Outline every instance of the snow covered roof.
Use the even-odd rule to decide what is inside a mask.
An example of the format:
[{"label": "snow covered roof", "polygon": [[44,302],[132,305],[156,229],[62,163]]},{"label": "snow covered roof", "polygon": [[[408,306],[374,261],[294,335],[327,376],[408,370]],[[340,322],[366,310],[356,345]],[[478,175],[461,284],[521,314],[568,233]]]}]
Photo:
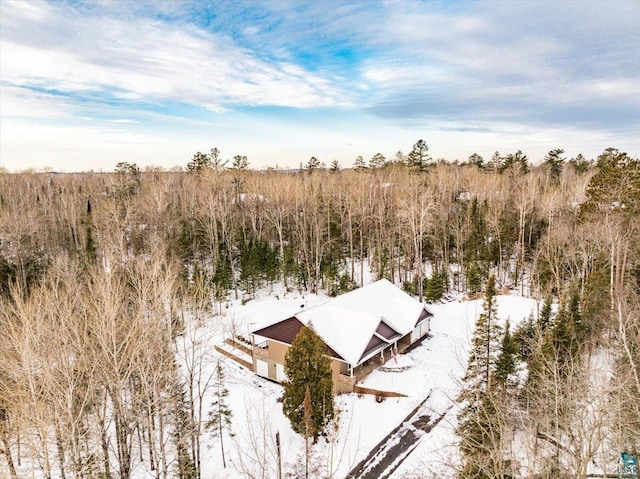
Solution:
[{"label": "snow covered roof", "polygon": [[411,297],[387,280],[383,279],[376,282],[337,297],[331,301],[298,313],[296,317],[305,325],[311,324],[319,336],[324,340],[326,344],[352,365],[356,365],[365,360],[375,351],[385,347],[396,339],[411,332],[421,316],[426,306]]},{"label": "snow covered roof", "polygon": [[417,301],[386,279],[382,279],[318,305],[305,309],[278,321],[266,321],[258,328],[253,330],[252,334],[291,344],[293,338],[288,328],[294,319],[307,326],[311,325],[329,348],[331,356],[344,360],[353,366],[360,364],[414,329],[420,323],[432,314],[425,305]]},{"label": "snow covered roof", "polygon": [[412,331],[425,306],[413,298],[385,278],[368,285],[337,297],[328,304],[375,315],[384,318],[386,323],[399,333],[404,335]]}]

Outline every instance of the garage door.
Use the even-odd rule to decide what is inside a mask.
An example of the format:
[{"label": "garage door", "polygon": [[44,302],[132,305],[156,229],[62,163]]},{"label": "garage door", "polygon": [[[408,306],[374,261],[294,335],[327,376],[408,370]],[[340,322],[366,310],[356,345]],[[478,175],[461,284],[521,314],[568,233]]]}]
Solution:
[{"label": "garage door", "polygon": [[264,377],[268,377],[268,363],[265,361],[257,359],[257,374]]}]

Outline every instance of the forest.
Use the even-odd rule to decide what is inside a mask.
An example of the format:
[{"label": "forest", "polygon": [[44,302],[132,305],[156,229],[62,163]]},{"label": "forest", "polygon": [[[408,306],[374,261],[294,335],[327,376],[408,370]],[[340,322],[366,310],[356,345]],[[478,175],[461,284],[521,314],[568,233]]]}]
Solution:
[{"label": "forest", "polygon": [[[148,464],[155,477],[200,478],[202,439],[209,414],[199,395],[197,357],[183,367],[176,360],[186,322],[222,312],[229,299],[251,300],[257,292],[280,282],[288,289],[337,295],[364,284],[366,267],[378,278],[387,278],[421,301],[434,302],[451,293],[485,299],[488,306],[483,317],[488,336],[477,340],[482,348],[497,350],[495,361],[473,350],[463,400],[467,401],[459,431],[464,462],[460,478],[517,478],[509,453],[513,440],[531,443],[530,457],[538,478],[585,477],[595,451],[640,451],[640,160],[611,147],[594,159],[564,158],[562,149],[551,150],[541,163],[533,165],[522,151],[485,159],[474,153],[463,164],[432,160],[421,139],[409,154],[388,161],[378,153],[367,164],[361,156],[346,169],[334,161],[328,168],[313,157],[299,170],[252,170],[246,157],[236,155],[228,166],[217,151],[198,153],[179,170],[141,169],[134,163],[119,162],[111,173],[0,172],[0,459],[13,479],[24,461],[42,478],[130,478],[135,455]],[[519,326],[511,336],[491,330],[491,294],[513,291],[541,300],[540,318]]]}]

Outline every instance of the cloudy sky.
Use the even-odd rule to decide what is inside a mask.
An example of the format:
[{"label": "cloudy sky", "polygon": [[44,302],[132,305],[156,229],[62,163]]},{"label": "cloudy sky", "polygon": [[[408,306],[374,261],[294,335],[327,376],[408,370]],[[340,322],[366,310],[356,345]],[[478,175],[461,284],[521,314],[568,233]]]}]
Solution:
[{"label": "cloudy sky", "polygon": [[246,1],[42,1],[0,1],[0,166],[12,170],[49,167],[59,171],[110,170],[120,161],[166,167],[185,166],[194,153],[217,147],[225,158],[247,154],[251,167],[296,166],[314,156],[328,164],[334,159],[349,167],[358,155],[369,158],[378,151],[391,158],[399,149],[407,153],[418,138],[426,140],[433,157],[464,160],[474,151],[488,157],[496,150],[506,154],[521,148],[535,163],[550,149],[562,147],[569,158],[581,152],[590,159],[611,145],[638,157],[640,153],[640,1],[482,1]]}]

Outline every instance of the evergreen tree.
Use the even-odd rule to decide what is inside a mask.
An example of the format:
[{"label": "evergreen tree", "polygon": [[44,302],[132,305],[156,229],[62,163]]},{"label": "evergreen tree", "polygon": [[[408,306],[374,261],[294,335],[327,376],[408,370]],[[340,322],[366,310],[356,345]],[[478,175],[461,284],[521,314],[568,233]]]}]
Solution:
[{"label": "evergreen tree", "polygon": [[339,173],[341,169],[340,164],[338,161],[339,160],[334,159],[331,163],[330,168],[330,172],[333,173]]},{"label": "evergreen tree", "polygon": [[232,169],[237,170],[247,170],[248,168],[249,162],[247,156],[243,155],[236,155],[233,157],[232,168]]},{"label": "evergreen tree", "polygon": [[582,316],[580,302],[580,294],[578,289],[575,289],[570,297],[567,311],[569,319],[573,326],[578,342],[582,342],[589,335],[582,320]]},{"label": "evergreen tree", "polygon": [[549,151],[545,157],[543,164],[549,171],[550,177],[552,181],[557,182],[562,172],[564,166],[565,158],[560,157],[564,153],[563,149],[558,148]]},{"label": "evergreen tree", "polygon": [[442,273],[435,273],[429,278],[425,278],[424,282],[425,298],[428,302],[433,302],[441,299],[445,291],[446,281],[447,281],[446,274]]},{"label": "evergreen tree", "polygon": [[407,166],[415,169],[420,171],[424,171],[428,165],[432,162],[432,159],[428,152],[429,148],[424,140],[420,139],[413,145],[412,150],[407,157]]},{"label": "evergreen tree", "polygon": [[228,163],[228,160],[222,161],[219,150],[215,147],[211,149],[209,156],[211,168],[216,171],[223,171]]},{"label": "evergreen tree", "polygon": [[480,291],[482,287],[482,275],[480,270],[474,261],[466,269],[465,274],[467,283],[466,284],[467,289],[469,293],[476,293]]},{"label": "evergreen tree", "polygon": [[353,166],[354,166],[354,169],[359,170],[366,169],[367,167],[364,159],[360,154],[356,159]]},{"label": "evergreen tree", "polygon": [[585,159],[583,155],[580,152],[576,157],[569,160],[569,163],[577,174],[581,175],[585,173],[590,169],[591,163],[589,160]]},{"label": "evergreen tree", "polygon": [[209,413],[209,418],[205,426],[214,432],[220,440],[221,453],[223,462],[223,467],[226,468],[226,463],[224,445],[224,432],[227,432],[230,436],[234,436],[231,432],[231,422],[232,412],[227,402],[227,398],[229,394],[228,390],[225,386],[225,377],[219,360],[216,367],[216,374],[214,388],[215,399],[212,403],[212,409]]},{"label": "evergreen tree", "polygon": [[320,169],[320,161],[314,156],[312,156],[308,161],[305,166],[305,169],[310,173],[311,173],[316,170]]},{"label": "evergreen tree", "polygon": [[552,318],[552,296],[547,296],[544,301],[542,308],[540,312],[539,321],[540,328],[542,332],[546,331],[551,324]]},{"label": "evergreen tree", "polygon": [[504,333],[502,340],[501,347],[495,366],[495,374],[496,386],[502,389],[502,391],[506,393],[509,383],[509,378],[515,374],[516,370],[516,361],[518,350],[518,345],[511,333],[510,328],[510,322],[507,320]]},{"label": "evergreen tree", "polygon": [[[287,380],[284,384],[283,405],[283,412],[290,421],[293,429],[298,433],[304,435],[310,431],[315,440],[322,433],[334,414],[334,403],[332,389],[332,376],[330,359],[326,355],[327,350],[324,342],[314,331],[312,326],[303,327],[295,338],[286,354],[284,367]],[[311,410],[311,424],[306,424],[303,403],[308,388],[310,396],[311,407],[307,409],[307,413]]]},{"label": "evergreen tree", "polygon": [[116,194],[123,197],[134,195],[141,185],[141,175],[139,167],[134,163],[120,162],[117,163],[115,168],[116,178]]},{"label": "evergreen tree", "polygon": [[377,153],[375,154],[374,154],[370,161],[369,165],[371,169],[379,169],[384,168],[387,162],[386,163],[386,159],[381,153]]},{"label": "evergreen tree", "polygon": [[495,151],[492,156],[489,162],[490,168],[492,170],[495,172],[502,172],[503,168],[504,159],[501,155],[499,151]]},{"label": "evergreen tree", "polygon": [[305,439],[305,478],[309,478],[309,462],[310,456],[309,439],[312,437],[317,437],[317,430],[313,420],[313,407],[311,399],[311,394],[310,387],[306,385],[305,394],[302,406],[303,412],[303,430],[302,434]]},{"label": "evergreen tree", "polygon": [[482,170],[485,168],[484,161],[483,157],[477,153],[473,153],[473,154],[469,156],[468,161],[469,165],[474,166],[479,169]]},{"label": "evergreen tree", "polygon": [[399,150],[400,151],[397,151],[393,160],[391,160],[393,164],[398,164],[403,165],[405,164],[407,159],[403,152]]},{"label": "evergreen tree", "polygon": [[497,309],[495,298],[497,292],[495,288],[495,278],[492,273],[487,281],[483,300],[483,311],[479,316],[472,340],[472,347],[469,358],[465,380],[470,389],[485,390],[489,388],[493,369],[500,346],[500,327],[497,321]]},{"label": "evergreen tree", "polygon": [[535,347],[535,342],[538,337],[539,330],[532,312],[526,321],[522,321],[517,327],[513,337],[514,342],[515,342],[519,359],[526,362],[531,358]]},{"label": "evergreen tree", "polygon": [[554,320],[552,328],[547,331],[545,335],[541,353],[548,358],[554,358],[561,364],[569,364],[577,355],[579,351],[579,345],[576,330],[576,326],[569,310],[566,305],[562,305]]},{"label": "evergreen tree", "polygon": [[624,218],[636,218],[640,213],[640,159],[630,157],[629,155],[614,148],[608,148],[597,158],[596,171],[590,180],[587,189],[587,201],[581,204],[581,213],[584,218],[587,214],[605,212],[609,215],[616,214]]},{"label": "evergreen tree", "polygon": [[498,388],[498,379],[492,380],[498,373],[497,364],[502,359],[501,372],[506,380],[513,368],[514,347],[510,334],[507,338],[503,353],[500,347],[500,329],[497,323],[497,310],[495,302],[496,293],[494,276],[490,275],[486,285],[482,312],[477,321],[466,373],[464,379],[465,387],[459,399],[466,401],[458,417],[459,423],[457,432],[461,439],[461,448],[464,458],[464,466],[460,474],[462,479],[492,479],[498,477],[510,477],[504,472],[507,468],[502,456],[502,437],[500,413],[497,408],[502,396]]},{"label": "evergreen tree", "polygon": [[187,164],[187,168],[188,172],[193,173],[200,173],[206,170],[211,168],[212,165],[210,156],[206,154],[201,152],[197,152]]},{"label": "evergreen tree", "polygon": [[508,170],[512,167],[515,167],[521,174],[525,174],[529,172],[528,158],[520,149],[515,153],[511,153],[507,155],[502,163],[498,169],[499,173],[503,173]]},{"label": "evergreen tree", "polygon": [[179,479],[197,479],[199,475],[198,467],[194,458],[191,453],[191,447],[192,431],[196,428],[191,419],[184,390],[184,386],[176,383],[173,393],[175,401],[174,414],[173,435],[173,440],[176,451],[177,461],[177,466],[176,477]]}]

